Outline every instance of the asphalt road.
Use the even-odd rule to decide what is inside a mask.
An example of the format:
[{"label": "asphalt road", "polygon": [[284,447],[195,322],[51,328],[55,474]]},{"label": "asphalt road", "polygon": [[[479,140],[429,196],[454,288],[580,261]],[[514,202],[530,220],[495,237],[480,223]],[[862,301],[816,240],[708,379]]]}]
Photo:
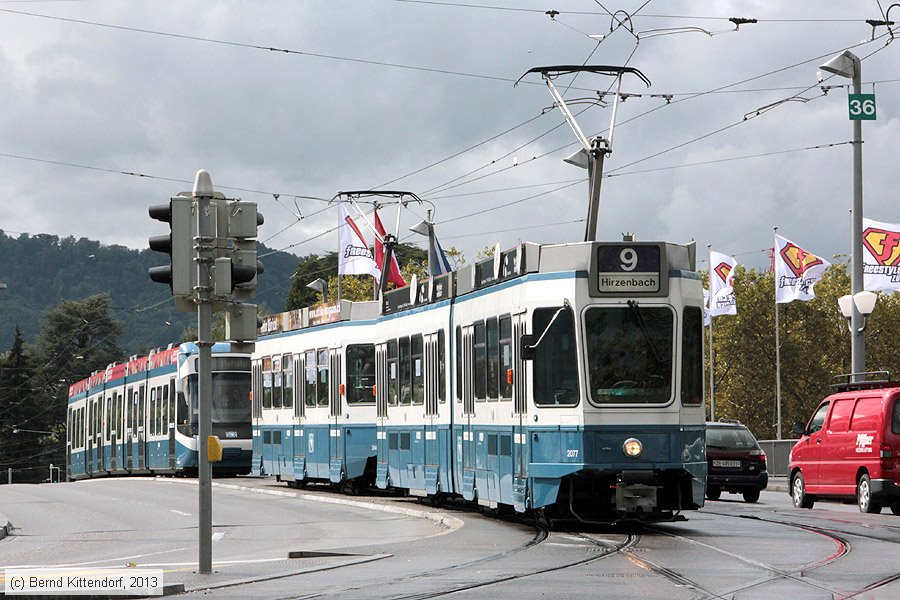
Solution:
[{"label": "asphalt road", "polygon": [[757,504],[745,504],[739,495],[726,495],[680,522],[634,529],[571,527],[548,531],[526,523],[510,522],[473,511],[429,507],[411,498],[342,496],[314,490],[291,490],[270,480],[243,479],[218,482],[214,489],[214,575],[196,574],[196,484],[181,480],[118,479],[43,486],[0,486],[0,508],[14,524],[10,537],[0,542],[0,561],[4,566],[78,564],[122,566],[127,562],[164,569],[167,583],[182,582],[193,595],[236,598],[434,598],[448,596],[497,600],[532,598],[791,598],[900,598],[900,518],[890,514],[862,515],[854,505],[820,502],[811,510],[794,509],[786,492],[764,492]]}]

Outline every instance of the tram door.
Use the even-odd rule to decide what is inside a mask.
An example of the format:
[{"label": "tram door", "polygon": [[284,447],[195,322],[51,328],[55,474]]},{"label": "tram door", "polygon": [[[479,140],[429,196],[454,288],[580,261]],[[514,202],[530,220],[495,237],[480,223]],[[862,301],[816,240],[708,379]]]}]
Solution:
[{"label": "tram door", "polygon": [[514,472],[513,491],[513,499],[515,507],[520,511],[524,511],[526,507],[526,500],[528,496],[527,481],[527,465],[529,461],[529,446],[526,428],[527,408],[527,361],[523,360],[521,354],[521,340],[526,331],[527,313],[523,312],[512,316],[513,338],[513,402],[514,406],[513,465]]},{"label": "tram door", "polygon": [[475,414],[474,385],[474,325],[468,325],[461,328],[462,404],[463,413],[460,422],[460,431],[455,435],[456,441],[457,462],[459,471],[458,489],[466,500],[473,500],[475,495],[475,472],[476,460],[475,455],[476,445],[473,421]]},{"label": "tram door", "polygon": [[136,402],[136,398],[134,392],[134,386],[127,389],[127,397],[126,406],[127,410],[126,423],[126,467],[129,471],[134,469],[134,453],[135,417],[137,409]]},{"label": "tram door", "polygon": [[438,332],[424,335],[425,380],[424,378],[425,406],[424,448],[425,488],[428,493],[433,494],[439,492],[440,478],[438,468],[441,462],[439,458],[439,445],[438,434],[439,412],[438,408],[440,371],[438,359]]},{"label": "tram door", "polygon": [[168,439],[169,468],[173,470],[176,469],[177,450],[175,432],[176,434],[175,419],[175,381],[173,377],[169,381],[164,398],[164,408],[165,422],[167,423]]},{"label": "tram door", "polygon": [[305,448],[303,444],[305,438],[302,436],[305,419],[306,363],[306,353],[301,353],[293,355],[293,401],[294,415],[291,448],[291,468],[295,480],[301,480],[305,478]]},{"label": "tram door", "polygon": [[145,395],[146,385],[142,384],[138,389],[136,394],[137,410],[136,430],[137,448],[137,460],[139,469],[146,469],[146,414]]},{"label": "tram door", "polygon": [[376,347],[376,406],[377,410],[376,427],[377,462],[376,469],[376,487],[383,489],[388,486],[388,467],[389,461],[387,428],[388,406],[388,379],[390,370],[395,363],[388,364],[388,343],[378,343]]},{"label": "tram door", "polygon": [[343,408],[342,397],[343,380],[342,371],[342,349],[338,347],[329,349],[329,404],[330,408],[329,455],[329,472],[331,481],[337,483],[343,479],[344,442],[340,423]]}]

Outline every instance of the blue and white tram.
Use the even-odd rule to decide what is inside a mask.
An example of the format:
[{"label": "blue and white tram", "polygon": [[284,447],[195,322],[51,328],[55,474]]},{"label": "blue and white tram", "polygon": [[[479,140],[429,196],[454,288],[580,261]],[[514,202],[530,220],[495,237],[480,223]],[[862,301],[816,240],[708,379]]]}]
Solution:
[{"label": "blue and white tram", "polygon": [[375,318],[380,313],[378,302],[352,303],[344,301],[341,305],[327,305],[268,317],[262,325],[267,336],[258,343],[253,360],[253,474],[273,475],[294,487],[311,481],[355,484],[374,481],[376,448],[374,383],[375,379]]},{"label": "blue and white tram", "polygon": [[[351,331],[375,346],[375,388],[376,486],[403,489],[417,495],[461,497],[491,507],[509,506],[520,512],[534,511],[591,522],[670,520],[703,505],[706,475],[702,362],[702,285],[694,266],[693,246],[630,241],[547,245],[524,244],[471,267],[385,294],[379,315],[360,320],[347,315],[319,341],[310,336],[326,333],[321,327],[303,328],[302,318],[293,318],[298,328],[259,339],[254,364],[263,368],[269,356],[299,353],[327,345],[335,385],[330,387],[331,415],[353,414],[344,390],[350,379],[341,375],[339,365],[350,360],[345,340]],[[265,437],[259,446],[262,469],[269,473]],[[263,434],[273,426],[261,406],[259,427]],[[358,305],[345,302],[341,308],[352,314]],[[352,418],[361,428],[366,417],[362,412]],[[282,447],[283,461],[291,462],[290,448]],[[332,482],[348,476],[330,470]]]},{"label": "blue and white tram", "polygon": [[[125,363],[114,364],[70,386],[67,423],[67,470],[70,480],[112,475],[193,473],[197,471],[198,347],[191,342],[151,352],[148,356],[135,356]],[[213,474],[240,474],[249,472],[252,454],[250,412],[250,358],[246,353],[232,353],[230,343],[213,345],[212,374],[212,433],[220,437],[224,460],[213,464]]]}]

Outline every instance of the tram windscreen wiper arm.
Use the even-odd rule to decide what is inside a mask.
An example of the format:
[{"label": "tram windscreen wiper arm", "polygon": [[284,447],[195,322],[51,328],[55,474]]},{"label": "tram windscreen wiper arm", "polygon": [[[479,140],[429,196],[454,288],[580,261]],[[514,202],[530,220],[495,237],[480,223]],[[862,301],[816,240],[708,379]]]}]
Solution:
[{"label": "tram windscreen wiper arm", "polygon": [[658,374],[662,369],[662,361],[659,355],[648,330],[645,322],[636,301],[628,299],[627,304],[635,317],[639,328],[653,356],[656,363]]}]

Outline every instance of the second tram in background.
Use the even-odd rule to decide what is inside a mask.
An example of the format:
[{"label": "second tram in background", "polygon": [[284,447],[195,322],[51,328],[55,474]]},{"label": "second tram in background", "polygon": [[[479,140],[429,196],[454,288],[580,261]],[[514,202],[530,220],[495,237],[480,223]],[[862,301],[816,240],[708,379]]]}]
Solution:
[{"label": "second tram in background", "polygon": [[271,474],[294,485],[318,480],[347,486],[370,484],[435,498],[457,496],[487,506],[545,513],[549,518],[575,518],[585,522],[650,521],[672,520],[703,505],[706,480],[703,391],[702,316],[703,294],[692,245],[627,241],[546,245],[524,244],[470,267],[386,293],[383,302],[326,304],[267,318],[253,357],[254,474]]},{"label": "second tram in background", "polygon": [[[112,475],[147,474],[197,474],[198,348],[194,343],[186,343],[151,352],[148,356],[136,356],[124,363],[113,364],[70,386],[67,419],[67,470],[70,480]],[[230,343],[217,343],[212,348],[212,433],[220,438],[223,449],[223,461],[212,464],[214,475],[231,475],[249,473],[251,454],[250,357],[246,353],[232,353]]]}]

